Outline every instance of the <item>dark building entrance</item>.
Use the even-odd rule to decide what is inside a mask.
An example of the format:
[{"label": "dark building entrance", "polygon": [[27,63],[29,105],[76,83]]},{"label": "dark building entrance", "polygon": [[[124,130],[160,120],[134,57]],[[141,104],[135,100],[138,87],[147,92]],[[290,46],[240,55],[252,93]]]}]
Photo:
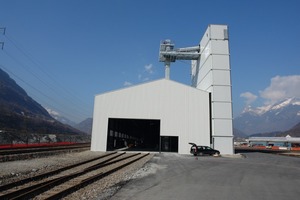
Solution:
[{"label": "dark building entrance", "polygon": [[161,151],[164,152],[178,152],[178,137],[176,136],[161,136]]},{"label": "dark building entrance", "polygon": [[109,118],[108,122],[107,145],[107,150],[114,150],[124,148],[127,150],[146,151],[159,151],[160,120],[152,119],[136,119],[114,118]]}]

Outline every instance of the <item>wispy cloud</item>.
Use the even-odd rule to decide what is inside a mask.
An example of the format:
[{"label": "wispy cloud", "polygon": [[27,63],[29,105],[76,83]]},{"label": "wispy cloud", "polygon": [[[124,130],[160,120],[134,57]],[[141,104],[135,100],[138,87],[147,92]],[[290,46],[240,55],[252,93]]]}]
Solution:
[{"label": "wispy cloud", "polygon": [[[148,81],[152,79],[154,74],[155,74],[155,66],[154,68],[153,64],[147,64],[145,65],[139,69],[139,73],[137,74],[137,82],[141,82],[143,82]],[[129,86],[133,85],[133,82],[136,82],[136,81],[125,81],[123,84],[123,86]]]},{"label": "wispy cloud", "polygon": [[268,87],[261,91],[259,91],[260,95],[264,100],[265,98],[265,104],[269,104],[274,103],[280,100],[291,97],[300,97],[300,75],[292,75],[290,76],[276,76],[271,79],[271,83]]},{"label": "wispy cloud", "polygon": [[149,74],[152,74],[153,72],[153,64],[149,64],[144,66],[145,71]]},{"label": "wispy cloud", "polygon": [[154,68],[153,64],[148,64],[144,66],[143,69],[142,73],[138,74],[138,80],[140,81],[144,81],[142,82],[146,81],[151,80],[152,75],[153,77],[154,72]]},{"label": "wispy cloud", "polygon": [[245,98],[245,101],[246,105],[249,105],[254,102],[257,98],[258,97],[250,92],[246,92],[244,93],[243,93],[239,96]]},{"label": "wispy cloud", "polygon": [[125,81],[123,84],[123,86],[131,86],[133,84],[131,82]]},{"label": "wispy cloud", "polygon": [[138,74],[138,80],[142,80],[142,74]]},{"label": "wispy cloud", "polygon": [[248,105],[252,104],[254,102],[259,98],[264,101],[265,106],[266,105],[270,105],[284,99],[294,97],[299,97],[300,99],[300,75],[292,75],[288,76],[276,76],[270,79],[270,85],[264,89],[259,91],[259,97],[256,95],[250,92],[245,92],[239,95],[243,98],[245,99],[245,104]]}]

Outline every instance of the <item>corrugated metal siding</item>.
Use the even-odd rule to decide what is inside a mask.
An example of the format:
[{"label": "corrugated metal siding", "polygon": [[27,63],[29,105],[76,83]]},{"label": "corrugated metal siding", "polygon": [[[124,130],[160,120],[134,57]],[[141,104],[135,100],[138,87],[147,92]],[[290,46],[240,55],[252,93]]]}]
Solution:
[{"label": "corrugated metal siding", "polygon": [[123,118],[146,119],[161,119],[161,125],[160,129],[161,133],[161,136],[179,136],[179,153],[185,154],[189,153],[190,146],[187,142],[193,142],[205,145],[209,145],[209,120],[208,93],[173,81],[163,79],[163,80],[156,81],[128,88],[95,96],[94,118],[92,138],[92,151],[105,151],[106,147],[107,127],[107,118]]},{"label": "corrugated metal siding", "polygon": [[210,25],[207,29],[200,43],[202,50],[200,59],[192,64],[192,74],[194,86],[198,88],[212,93],[212,134],[215,140],[214,146],[222,152],[220,153],[233,154],[233,149],[232,140],[233,136],[232,121],[231,78],[230,69],[229,50],[227,30],[228,29],[226,25]]}]

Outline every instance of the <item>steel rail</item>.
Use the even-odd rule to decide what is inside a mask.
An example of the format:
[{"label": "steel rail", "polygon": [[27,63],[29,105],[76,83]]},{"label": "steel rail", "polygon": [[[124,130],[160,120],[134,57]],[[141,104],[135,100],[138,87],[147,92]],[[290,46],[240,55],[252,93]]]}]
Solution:
[{"label": "steel rail", "polygon": [[[61,145],[54,143],[45,143],[47,144],[51,144],[49,145],[43,145],[31,146],[30,142],[27,147],[25,146],[15,146],[14,148],[13,144],[11,147],[7,148],[1,148],[1,147],[0,145],[0,150],[9,150],[26,149],[42,148],[55,147],[59,147],[76,146],[80,146],[85,145],[90,146],[91,143],[89,142],[85,143],[80,143],[64,144],[59,144]],[[37,143],[32,143],[35,144]]]},{"label": "steel rail", "polygon": [[0,155],[8,155],[21,154],[25,153],[42,152],[46,151],[61,150],[70,149],[83,148],[90,147],[90,145],[84,144],[86,145],[62,146],[58,146],[48,147],[50,146],[44,147],[25,148],[9,149],[4,149],[0,150]]},{"label": "steel rail", "polygon": [[[49,187],[48,189],[52,187],[57,186],[55,185],[65,179],[65,181],[68,177],[68,175],[70,179],[71,175],[76,174],[74,173],[67,175],[50,180],[47,180],[43,182],[36,184],[23,188],[16,190],[0,196],[0,199],[14,199],[14,198],[18,199],[19,196],[23,196],[22,197],[21,199],[28,198],[34,196],[34,194],[40,194],[35,191],[41,189],[41,191],[38,192],[43,192],[47,190],[47,187]],[[117,155],[111,158],[101,162],[101,163],[105,163],[118,157],[125,154],[125,151],[124,153]],[[43,188],[45,190],[42,190]],[[43,187],[44,186],[46,187]]]},{"label": "steel rail", "polygon": [[83,180],[79,183],[66,189],[55,194],[45,199],[48,200],[52,200],[59,199],[72,193],[78,190],[103,178],[131,164],[136,162],[141,159],[149,155],[149,153],[146,154],[141,156],[131,161],[117,167],[113,169],[103,173],[98,174],[94,176]]},{"label": "steel rail", "polygon": [[64,167],[48,172],[38,175],[28,178],[27,178],[14,182],[4,185],[0,186],[0,192],[10,189],[14,187],[20,186],[30,182],[40,180],[67,170],[74,168],[87,163],[92,162],[96,160],[101,159],[106,157],[117,153],[118,152],[113,152],[103,155],[99,156],[95,158],[78,163]]},{"label": "steel rail", "polygon": [[119,159],[112,161],[111,160],[115,159],[115,158],[120,156],[125,154],[125,151],[124,153],[116,156],[107,160],[100,163],[76,172],[57,178],[33,185],[22,189],[5,194],[1,196],[0,195],[0,199],[28,199],[38,195],[52,188],[65,182],[85,174],[92,171],[99,169],[112,164],[128,159],[135,156],[139,155],[141,153],[131,155],[124,158]]}]

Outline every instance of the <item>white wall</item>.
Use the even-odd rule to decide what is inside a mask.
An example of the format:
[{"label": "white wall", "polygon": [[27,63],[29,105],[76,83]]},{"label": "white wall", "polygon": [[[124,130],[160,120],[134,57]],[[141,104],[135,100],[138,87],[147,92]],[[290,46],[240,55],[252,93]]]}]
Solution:
[{"label": "white wall", "polygon": [[229,56],[228,33],[228,27],[225,25],[210,25],[207,29],[200,42],[201,54],[200,58],[196,61],[192,61],[192,86],[205,91],[211,92],[212,98],[212,128],[213,142],[212,146],[217,149],[223,154],[233,154],[233,139],[232,116],[232,106],[231,83],[230,60]]},{"label": "white wall", "polygon": [[162,79],[162,80],[155,81],[99,95],[95,96],[93,123],[92,140],[91,151],[106,151],[107,134],[108,122],[108,118],[120,118],[143,119],[157,119],[161,120],[160,132],[161,136],[179,136],[179,143],[178,150],[180,154],[189,154],[190,147],[189,142],[193,142],[202,145],[210,145],[209,120],[209,95],[207,92],[169,80]]}]

